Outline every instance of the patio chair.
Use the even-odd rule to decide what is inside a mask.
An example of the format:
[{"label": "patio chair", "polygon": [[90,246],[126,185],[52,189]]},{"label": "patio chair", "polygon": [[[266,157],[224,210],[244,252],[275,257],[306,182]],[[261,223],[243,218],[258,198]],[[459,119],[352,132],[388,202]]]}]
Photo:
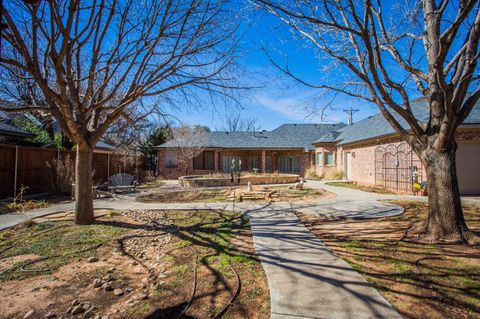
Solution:
[{"label": "patio chair", "polygon": [[137,186],[137,181],[134,181],[134,176],[130,174],[123,173],[119,173],[114,175],[109,178],[109,184],[108,189],[114,192],[115,193],[120,190],[121,191],[135,191]]}]

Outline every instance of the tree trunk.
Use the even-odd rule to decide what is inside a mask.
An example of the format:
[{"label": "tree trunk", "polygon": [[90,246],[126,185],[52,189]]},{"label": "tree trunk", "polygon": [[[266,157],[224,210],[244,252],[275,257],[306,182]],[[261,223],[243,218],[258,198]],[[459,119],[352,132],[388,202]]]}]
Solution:
[{"label": "tree trunk", "polygon": [[464,218],[461,202],[456,171],[456,145],[453,141],[454,146],[445,149],[441,151],[428,150],[425,154],[425,165],[427,173],[428,189],[428,203],[429,213],[425,225],[425,229],[428,234],[436,239],[452,241],[460,241],[471,242],[476,236],[469,231]]},{"label": "tree trunk", "polygon": [[92,165],[93,149],[88,145],[77,145],[76,156],[75,193],[75,224],[86,225],[91,224],[95,221],[93,209],[92,178]]}]

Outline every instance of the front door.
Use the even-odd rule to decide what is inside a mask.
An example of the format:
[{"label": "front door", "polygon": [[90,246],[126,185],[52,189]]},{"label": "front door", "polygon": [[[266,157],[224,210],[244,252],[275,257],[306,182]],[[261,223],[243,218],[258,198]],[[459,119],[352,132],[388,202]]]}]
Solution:
[{"label": "front door", "polygon": [[347,152],[345,155],[345,175],[347,180],[352,180],[352,154],[351,152]]}]

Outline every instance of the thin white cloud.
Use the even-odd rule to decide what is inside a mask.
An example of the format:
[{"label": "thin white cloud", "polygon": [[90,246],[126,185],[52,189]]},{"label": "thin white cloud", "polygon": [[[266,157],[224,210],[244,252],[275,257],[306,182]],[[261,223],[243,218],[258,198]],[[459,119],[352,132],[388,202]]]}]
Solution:
[{"label": "thin white cloud", "polygon": [[339,98],[334,101],[330,107],[326,108],[322,115],[323,106],[323,102],[316,97],[316,92],[306,91],[297,94],[283,97],[275,97],[265,94],[256,96],[256,100],[258,104],[270,110],[278,113],[294,121],[307,122],[318,122],[332,123],[347,122],[348,116],[343,110],[352,107],[360,110],[354,117],[355,121],[376,113],[376,109],[364,104],[362,101],[355,101],[350,98]]},{"label": "thin white cloud", "polygon": [[276,98],[266,95],[256,96],[256,101],[262,106],[267,108],[272,111],[276,112],[293,120],[304,121],[308,115],[305,111],[305,109],[301,106],[308,94],[303,93],[298,95],[288,97]]}]

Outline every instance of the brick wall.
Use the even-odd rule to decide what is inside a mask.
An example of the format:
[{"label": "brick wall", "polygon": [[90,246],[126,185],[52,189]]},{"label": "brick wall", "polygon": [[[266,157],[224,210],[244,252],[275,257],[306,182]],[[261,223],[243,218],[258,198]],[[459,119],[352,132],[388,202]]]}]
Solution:
[{"label": "brick wall", "polygon": [[[352,153],[352,180],[363,184],[374,185],[376,184],[376,164],[375,153],[378,147],[382,147],[386,149],[386,152],[393,154],[397,152],[397,149],[400,144],[407,145],[398,137],[389,138],[380,140],[374,140],[359,144],[343,146],[343,155],[347,152]],[[412,152],[413,161],[410,165],[414,164],[418,167],[420,175],[425,179],[425,171],[417,155],[407,146],[407,149],[402,153]],[[387,188],[393,188],[393,185],[387,185]]]},{"label": "brick wall", "polygon": [[[316,165],[314,162],[316,174],[321,177],[323,177],[326,172],[337,169],[338,165],[339,158],[337,157],[339,156],[338,151],[336,146],[331,144],[318,144],[315,150],[315,156],[317,156],[317,154],[321,154],[322,158],[322,165],[320,166]],[[334,157],[334,164],[331,166],[326,166],[324,162],[324,154],[325,152],[329,152],[333,153]],[[340,151],[340,155],[341,157],[341,153]]]},{"label": "brick wall", "polygon": [[[249,171],[252,169],[249,165],[249,156],[258,156],[259,160],[259,169],[262,170],[262,150],[228,150],[214,151],[217,153],[214,156],[215,160],[214,167],[219,168],[216,170],[193,170],[193,162],[188,164],[188,168],[182,167],[171,168],[165,167],[165,154],[167,150],[163,149],[158,150],[157,174],[162,177],[167,178],[177,178],[184,175],[204,175],[206,174],[223,172],[223,160],[224,156],[233,156],[240,157],[242,164],[242,171]],[[300,156],[300,165],[301,175],[303,176],[308,168],[312,165],[312,156],[313,152],[307,152],[299,150],[285,151],[278,151],[268,150],[264,153],[266,157],[272,157],[272,171],[278,171],[278,156]]]}]

